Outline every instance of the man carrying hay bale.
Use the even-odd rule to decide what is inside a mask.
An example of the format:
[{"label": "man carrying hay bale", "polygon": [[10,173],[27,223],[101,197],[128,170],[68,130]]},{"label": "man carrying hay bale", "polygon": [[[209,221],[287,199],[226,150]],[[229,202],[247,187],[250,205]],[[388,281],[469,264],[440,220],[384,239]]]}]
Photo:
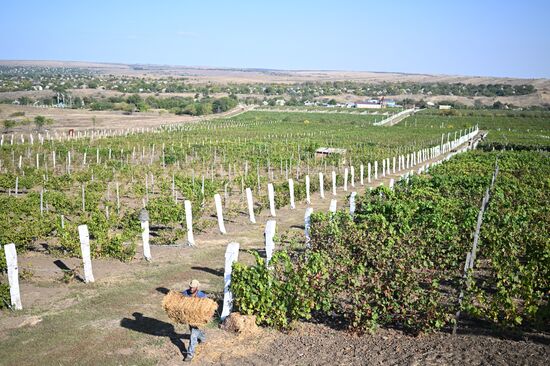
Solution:
[{"label": "man carrying hay bale", "polygon": [[[197,327],[189,324],[189,329],[191,333],[189,340],[189,346],[187,349],[187,357],[184,359],[187,361],[191,361],[195,355],[195,347],[199,341],[201,343],[207,340],[204,332]],[[198,289],[200,284],[198,280],[192,280],[189,284],[189,289],[182,291],[183,296],[192,297],[197,297],[202,299],[206,298],[206,294]]]},{"label": "man carrying hay bale", "polygon": [[216,302],[206,297],[206,294],[199,290],[200,283],[196,280],[192,280],[188,289],[181,292],[177,291],[169,291],[167,295],[163,298],[162,305],[168,316],[171,320],[179,324],[188,324],[190,328],[190,341],[185,360],[189,361],[193,359],[196,346],[198,342],[203,342],[206,340],[205,333],[198,328],[207,324],[212,318],[218,306]]},{"label": "man carrying hay bale", "polygon": [[[205,342],[206,338],[204,332],[202,331],[196,326],[190,324],[190,341],[189,346],[187,350],[187,357],[184,359],[187,361],[191,361],[194,356],[195,348],[198,342]],[[182,291],[182,294],[187,297],[206,298],[206,294],[198,289],[200,285],[199,280],[193,279],[189,285],[190,287],[186,290]]]}]

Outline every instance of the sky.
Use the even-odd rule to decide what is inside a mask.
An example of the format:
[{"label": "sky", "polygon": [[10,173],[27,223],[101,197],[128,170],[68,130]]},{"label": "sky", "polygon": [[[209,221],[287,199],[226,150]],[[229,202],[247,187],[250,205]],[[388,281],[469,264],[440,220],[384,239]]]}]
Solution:
[{"label": "sky", "polygon": [[346,70],[533,78],[550,78],[550,1],[468,0],[399,0],[277,1],[142,0],[46,1],[27,0],[23,1],[5,1],[0,8],[0,60],[63,60],[219,67],[285,69],[290,70]]}]

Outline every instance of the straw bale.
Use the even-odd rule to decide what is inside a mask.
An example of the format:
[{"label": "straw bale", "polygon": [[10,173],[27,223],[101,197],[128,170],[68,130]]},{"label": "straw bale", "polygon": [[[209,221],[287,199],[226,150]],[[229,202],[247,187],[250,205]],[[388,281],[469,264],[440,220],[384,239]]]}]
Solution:
[{"label": "straw bale", "polygon": [[250,333],[256,331],[258,328],[256,324],[256,315],[242,315],[237,312],[233,312],[225,319],[221,327],[224,330],[237,333]]},{"label": "straw bale", "polygon": [[217,303],[210,299],[206,298],[191,297],[185,296],[179,292],[171,290],[163,299],[162,305],[168,316],[174,322],[182,324],[188,324],[192,326],[202,326],[208,323],[212,318],[217,307]]}]

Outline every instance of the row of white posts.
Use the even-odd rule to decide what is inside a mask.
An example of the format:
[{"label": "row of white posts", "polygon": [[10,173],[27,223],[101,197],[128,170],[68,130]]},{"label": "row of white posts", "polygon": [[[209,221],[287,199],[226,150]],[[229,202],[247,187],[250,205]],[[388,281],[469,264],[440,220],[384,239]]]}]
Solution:
[{"label": "row of white posts", "polygon": [[[63,141],[74,140],[84,138],[96,139],[99,138],[133,135],[139,133],[150,133],[159,132],[160,128],[155,128],[147,127],[148,128],[111,129],[91,130],[77,131],[73,134],[65,133],[59,133],[56,131],[51,135],[48,131],[44,134],[37,133],[36,138],[42,146],[47,141]],[[18,144],[24,144],[27,140],[32,146],[35,141],[35,137],[32,133],[28,135],[28,140],[25,134],[19,134],[18,138],[16,134],[12,133],[10,134],[4,134],[0,135],[0,146],[7,144],[11,145]]]},{"label": "row of white posts", "polygon": [[[399,163],[399,172],[404,168],[409,168],[430,158],[434,158],[457,147],[477,134],[477,128],[458,139],[435,147],[410,154],[406,159],[402,156],[398,157]],[[8,269],[8,277],[10,289],[11,305],[14,309],[22,309],[19,286],[16,246],[12,243],[4,246],[4,250]],[[238,260],[239,244],[234,242],[228,245],[225,256],[224,287],[224,304],[221,316],[223,320],[231,312],[232,295],[230,291],[232,263]],[[91,259],[89,234],[87,225],[80,225],[78,229],[84,268],[84,279],[85,283],[94,282]],[[274,238],[276,227],[276,220],[268,220],[265,229],[266,266],[268,265],[274,250]],[[192,210],[191,201],[185,199],[184,204],[187,232],[188,245],[195,246],[192,224]],[[149,222],[144,220],[141,224],[142,230],[143,252],[145,259],[149,261],[152,259],[149,241]],[[222,201],[219,194],[215,194],[214,199],[219,229],[222,234],[226,234],[223,218]],[[304,216],[306,246],[310,240],[310,218],[314,208],[307,207]],[[246,196],[250,221],[256,223],[253,206],[252,190],[246,187]],[[274,198],[274,186],[269,182],[268,191],[271,217],[276,217]],[[295,208],[293,179],[289,179],[290,208]],[[350,214],[354,215],[356,192],[351,192],[349,199]],[[382,175],[391,174],[389,159],[384,159]],[[324,199],[324,188],[323,173],[319,173],[320,189],[320,196]],[[306,176],[306,202],[310,204],[309,176]],[[337,209],[337,199],[331,199],[329,212],[335,213]],[[336,196],[336,173],[332,171],[332,193]],[[474,148],[476,144],[472,144],[453,153],[448,156]],[[344,173],[344,190],[347,191],[348,175],[347,167]],[[378,162],[374,161],[374,179],[378,180]],[[371,164],[368,163],[368,182],[371,183]],[[351,166],[351,185],[354,186],[354,170]],[[426,165],[419,169],[419,173],[425,172],[430,165]],[[360,168],[361,174],[360,181],[363,186],[363,164]],[[389,187],[393,189],[394,179],[390,179]],[[394,156],[393,161],[394,174],[396,165],[396,159]],[[401,176],[407,179],[410,173]]]},{"label": "row of white posts", "polygon": [[[460,131],[458,139],[455,132],[453,140],[451,142],[451,134],[447,133],[447,142],[445,142],[445,134],[442,133],[441,144],[437,146],[420,150],[416,153],[406,155],[408,169],[409,162],[412,158],[412,165],[416,165],[416,160],[425,160],[437,156],[441,153],[445,153],[462,144],[478,132],[477,126],[469,129],[464,134]],[[71,153],[69,150],[67,157],[67,172],[70,173],[71,165]],[[399,162],[400,170],[405,164],[405,156],[401,156]],[[55,151],[52,151],[53,168],[55,169],[56,165],[56,155]],[[383,159],[383,165],[387,165],[389,172],[390,159]],[[100,162],[99,153],[99,149],[96,149],[96,163]],[[86,165],[87,161],[87,153],[85,152],[83,156],[83,165]],[[393,157],[393,171],[395,174],[396,168],[396,157]],[[18,167],[20,170],[22,167],[22,156],[19,156]],[[36,168],[39,168],[39,153],[36,156]],[[3,145],[4,134],[0,139],[0,146]],[[387,169],[383,168],[382,175],[385,175]],[[109,160],[111,160],[111,149],[109,149]],[[352,181],[353,183],[353,167],[351,167]],[[153,147],[153,151],[151,155],[151,159],[153,158],[154,150],[154,144]],[[32,134],[30,137],[31,145],[33,141]],[[135,147],[131,158],[134,159]],[[163,144],[162,152],[164,153],[165,148]],[[21,135],[22,142],[24,140],[23,134]],[[142,151],[142,160],[144,156]]]},{"label": "row of white posts", "polygon": [[[45,134],[37,133],[35,137],[32,133],[28,134],[28,140],[25,134],[20,134],[16,135],[15,133],[0,135],[0,146],[2,146],[6,143],[13,145],[17,143],[24,144],[26,140],[33,146],[35,138],[43,145],[45,141],[63,141],[74,140],[84,138],[90,138],[91,140],[99,138],[122,136],[127,136],[142,133],[157,133],[163,130],[173,131],[180,130],[190,130],[189,122],[184,124],[189,128],[181,128],[181,124],[168,124],[157,127],[125,128],[127,129],[100,129],[76,131],[72,134],[66,133],[59,133],[56,131],[52,134],[47,130]],[[212,129],[217,129],[215,125]]]}]

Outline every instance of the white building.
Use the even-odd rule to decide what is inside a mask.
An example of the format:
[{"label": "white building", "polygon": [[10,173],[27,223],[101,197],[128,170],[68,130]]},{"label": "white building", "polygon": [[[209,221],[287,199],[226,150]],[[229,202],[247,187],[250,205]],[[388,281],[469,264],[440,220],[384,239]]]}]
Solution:
[{"label": "white building", "polygon": [[377,103],[363,102],[359,102],[357,103],[356,104],[356,108],[369,109],[381,109],[382,107],[382,105]]}]

